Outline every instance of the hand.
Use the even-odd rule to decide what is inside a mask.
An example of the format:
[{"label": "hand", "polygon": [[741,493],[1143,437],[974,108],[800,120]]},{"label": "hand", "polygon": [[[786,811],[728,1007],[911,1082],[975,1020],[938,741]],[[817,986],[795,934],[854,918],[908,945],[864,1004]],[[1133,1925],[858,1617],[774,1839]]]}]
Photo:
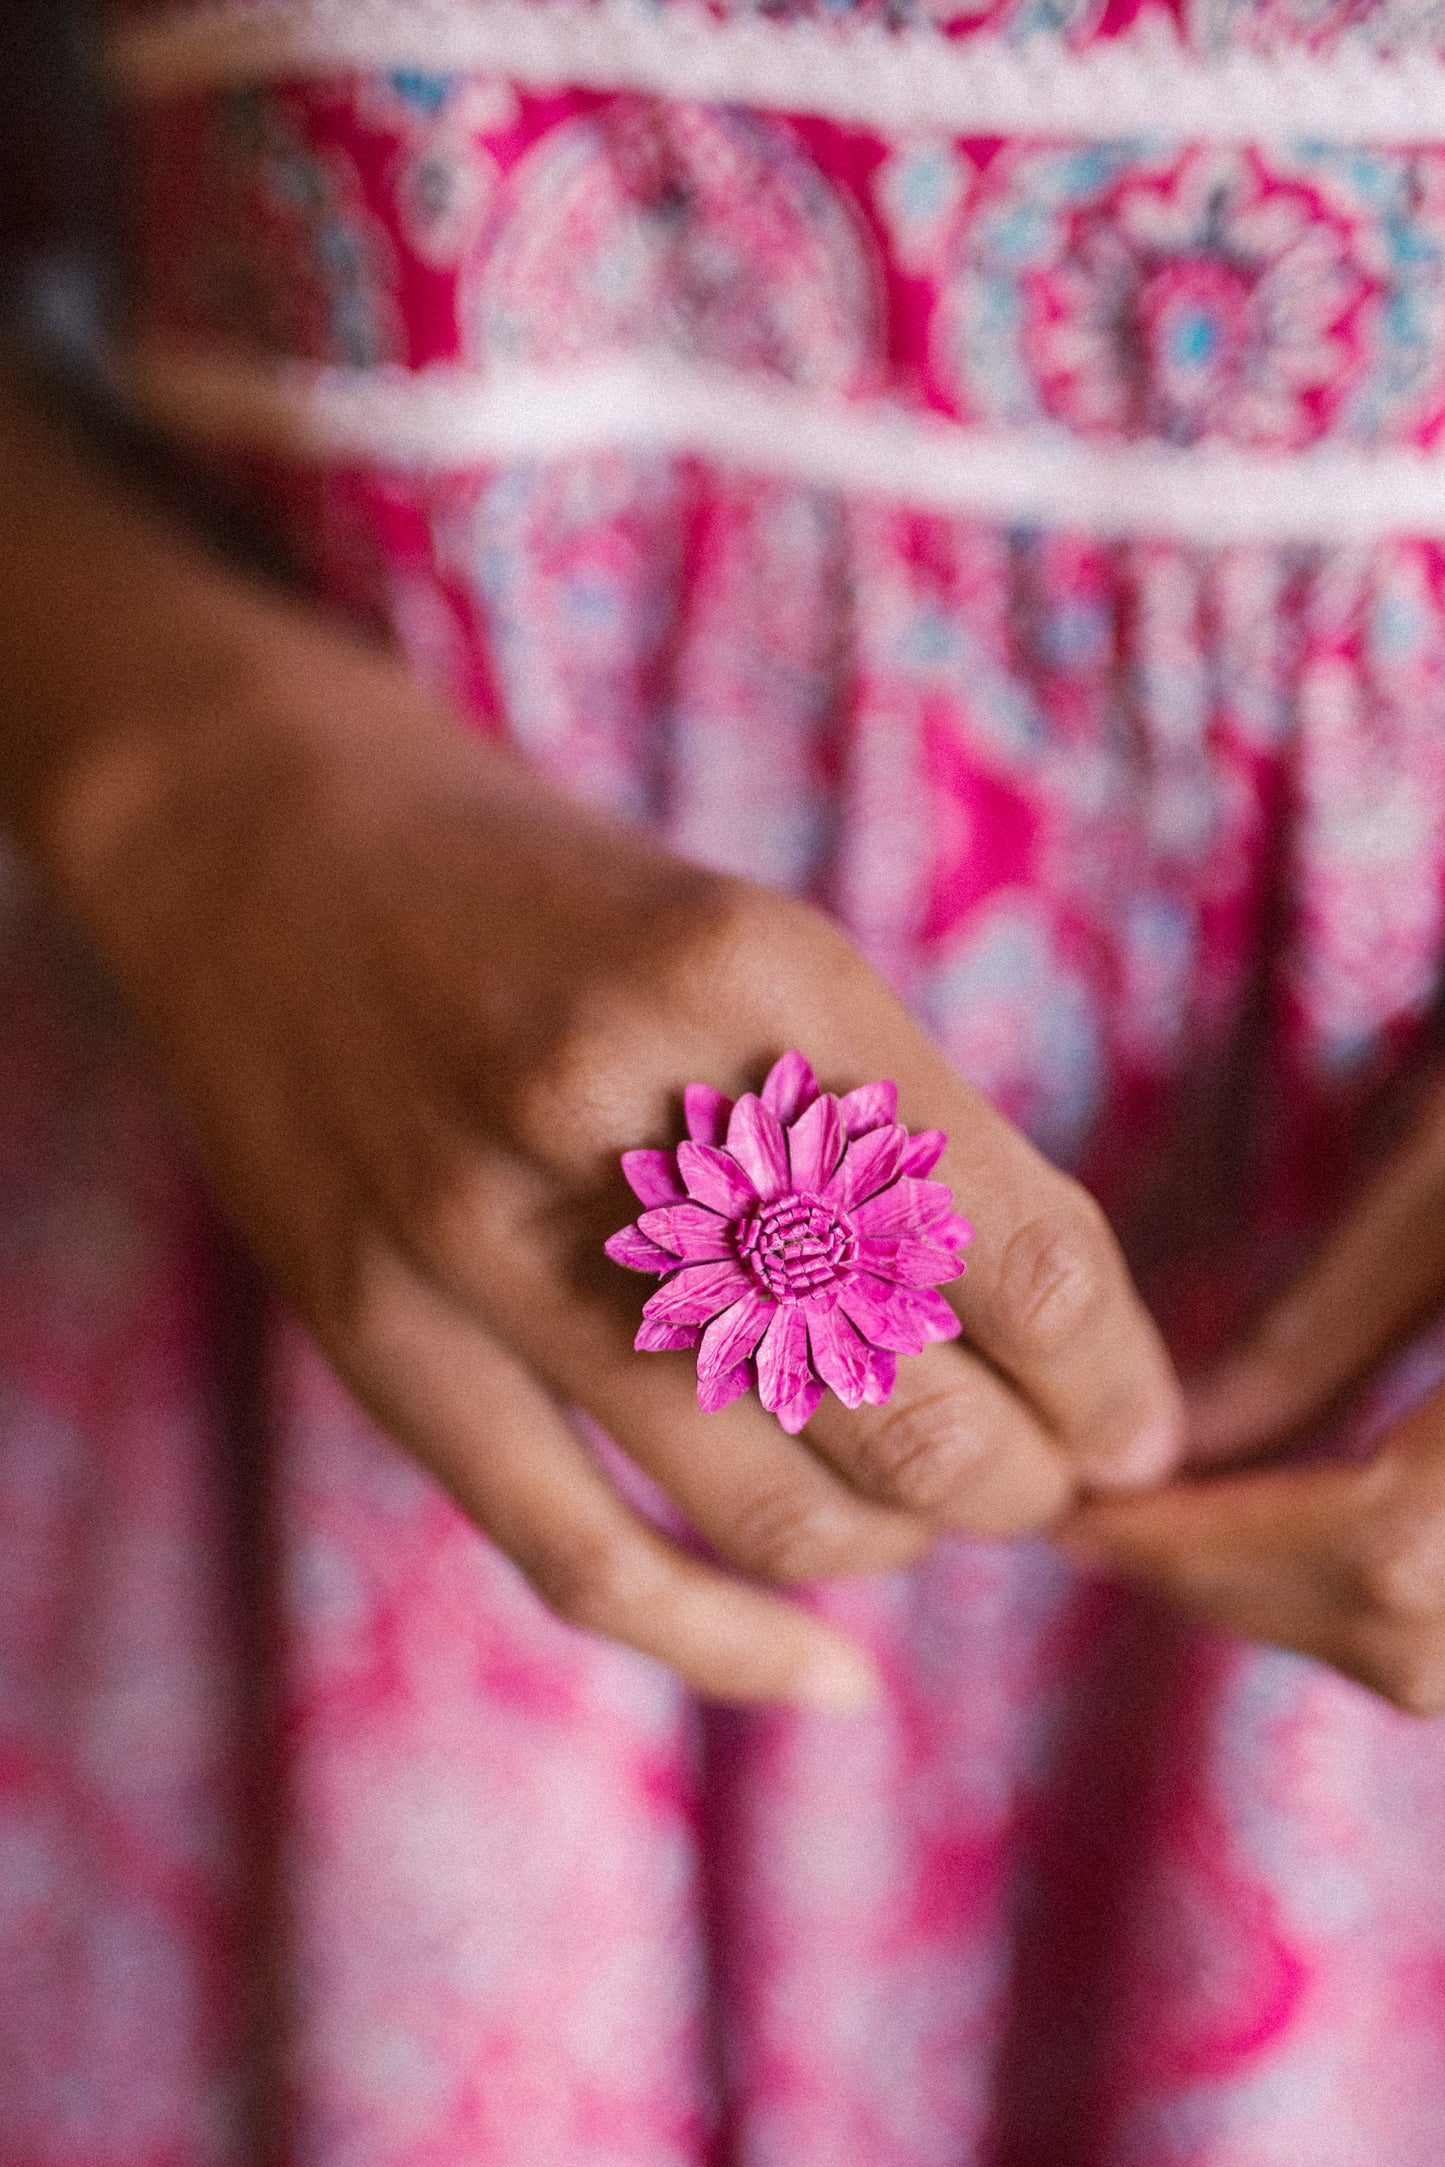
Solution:
[{"label": "hand", "polygon": [[[363,1404],[435,1473],[562,1615],[662,1657],[704,1693],[855,1704],[872,1676],[848,1642],[763,1587],[905,1563],[946,1527],[1007,1534],[1049,1524],[1080,1487],[1151,1480],[1173,1463],[1181,1431],[1174,1375],[1098,1210],[954,1075],[846,941],[811,909],[700,872],[550,795],[505,754],[464,733],[385,659],[217,567],[98,482],[24,411],[0,401],[0,477],[31,510],[23,535],[0,532],[0,668],[26,726],[0,747],[0,807],[130,998],[191,1115],[223,1202]],[[790,1045],[807,1051],[829,1086],[895,1077],[910,1127],[945,1127],[954,1140],[940,1171],[979,1230],[956,1300],[969,1338],[905,1362],[890,1406],[849,1413],[830,1401],[795,1440],[751,1399],[703,1416],[689,1356],[633,1353],[643,1285],[603,1256],[602,1241],[636,1213],[617,1164],[625,1147],[675,1142],[681,1087],[695,1078],[736,1093]],[[673,1546],[624,1504],[562,1410],[592,1415],[680,1508],[733,1575]]]},{"label": "hand", "polygon": [[[1177,1484],[1148,1499],[1087,1507],[1061,1529],[1062,1546],[1079,1559],[1142,1581],[1204,1619],[1318,1657],[1414,1713],[1445,1713],[1445,1389],[1389,1429],[1365,1463],[1302,1466]],[[1248,1339],[1189,1390],[1189,1460],[1199,1467],[1246,1460],[1270,1452],[1313,1428],[1370,1378],[1385,1358],[1445,1303],[1445,1089],[1437,1084],[1424,1099],[1404,1140],[1335,1229],[1310,1267],[1268,1311]]]}]

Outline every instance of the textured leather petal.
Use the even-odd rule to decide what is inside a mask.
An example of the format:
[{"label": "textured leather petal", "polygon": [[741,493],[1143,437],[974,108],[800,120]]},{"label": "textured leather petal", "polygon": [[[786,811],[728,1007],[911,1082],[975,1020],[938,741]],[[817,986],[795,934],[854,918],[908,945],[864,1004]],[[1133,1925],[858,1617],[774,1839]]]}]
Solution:
[{"label": "textured leather petal", "polygon": [[788,1192],[791,1182],[786,1137],[778,1117],[753,1094],[746,1094],[736,1102],[728,1125],[727,1148],[751,1180],[762,1200],[769,1201]]},{"label": "textured leather petal", "polygon": [[794,1049],[782,1055],[770,1071],[760,1093],[763,1104],[785,1125],[793,1121],[818,1097],[820,1088],[814,1071],[803,1055]]},{"label": "textured leather petal", "polygon": [[837,1101],[831,1094],[821,1094],[797,1119],[787,1131],[787,1146],[792,1189],[818,1194],[826,1187],[840,1164],[846,1139]]},{"label": "textured leather petal", "polygon": [[639,1149],[623,1153],[621,1159],[622,1171],[634,1193],[645,1206],[657,1206],[685,1198],[686,1190],[673,1152],[653,1149]]},{"label": "textured leather petal", "polygon": [[689,1136],[694,1142],[720,1146],[724,1141],[733,1101],[714,1087],[701,1083],[690,1083],[684,1091],[684,1114]]}]

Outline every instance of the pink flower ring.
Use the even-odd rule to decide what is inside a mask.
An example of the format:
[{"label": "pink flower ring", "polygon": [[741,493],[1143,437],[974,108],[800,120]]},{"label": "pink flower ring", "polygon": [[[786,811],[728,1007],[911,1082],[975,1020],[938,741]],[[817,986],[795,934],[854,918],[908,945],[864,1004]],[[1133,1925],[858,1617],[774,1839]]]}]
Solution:
[{"label": "pink flower ring", "polygon": [[772,1067],[761,1092],[731,1101],[713,1087],[694,1082],[683,1096],[689,1137],[674,1149],[624,1152],[623,1174],[646,1209],[604,1245],[617,1263],[661,1276],[634,1343],[640,1352],[697,1347],[698,1400],[708,1412],[728,1405],[755,1383],[762,1403],[790,1434],[801,1430],[830,1386],[847,1407],[887,1402],[896,1380],[897,1356],[959,1335],[961,1324],[936,1287],[959,1277],[973,1228],[953,1210],[949,1187],[926,1178],[947,1145],[940,1130],[911,1134],[896,1120],[897,1086],[880,1080],[839,1097],[823,1092],[803,1055],[790,1050]]}]

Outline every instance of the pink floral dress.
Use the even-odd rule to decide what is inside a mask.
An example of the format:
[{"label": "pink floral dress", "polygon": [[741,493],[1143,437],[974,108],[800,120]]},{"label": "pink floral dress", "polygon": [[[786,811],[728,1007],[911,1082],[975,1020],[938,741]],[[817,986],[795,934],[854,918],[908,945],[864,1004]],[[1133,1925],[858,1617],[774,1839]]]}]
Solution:
[{"label": "pink floral dress", "polygon": [[[133,286],[118,368],[137,407],[263,505],[320,593],[392,628],[419,671],[571,792],[650,823],[680,851],[820,899],[903,992],[955,1063],[1108,1202],[1182,1353],[1206,1349],[1340,1191],[1366,1105],[1427,1046],[1445,935],[1445,9],[1432,0],[714,0],[219,0],[123,15],[107,50],[124,117]],[[0,2167],[1149,2167],[1436,2167],[1445,2155],[1445,1739],[1304,1660],[1203,1635],[1029,1547],[947,1546],[914,1573],[818,1595],[879,1653],[887,1703],[856,1722],[700,1710],[654,1665],[560,1625],[412,1463],[370,1429],[217,1236],[163,1093],[93,975],[13,877],[0,904]],[[1388,1384],[1398,1405],[1445,1369],[1427,1339]]]}]

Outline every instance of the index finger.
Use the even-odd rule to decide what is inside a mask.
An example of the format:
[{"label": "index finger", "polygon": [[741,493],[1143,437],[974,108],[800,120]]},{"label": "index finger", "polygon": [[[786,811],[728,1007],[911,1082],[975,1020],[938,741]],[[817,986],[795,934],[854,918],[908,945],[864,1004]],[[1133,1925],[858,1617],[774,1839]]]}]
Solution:
[{"label": "index finger", "polygon": [[1394,1432],[1371,1462],[1182,1481],[1148,1497],[1089,1504],[1065,1523],[1055,1539],[1077,1561],[1143,1583],[1204,1621],[1321,1659],[1415,1713],[1438,1713],[1445,1704],[1445,1394],[1438,1393]]},{"label": "index finger", "polygon": [[1081,1478],[1096,1488],[1126,1488],[1158,1480],[1176,1464],[1183,1446],[1183,1399],[1160,1334],[1137,1292],[1106,1217],[1087,1189],[1052,1165],[972,1087],[947,1069],[899,1081],[905,1119],[916,1111],[950,1137],[937,1171],[976,1230],[964,1277],[944,1290],[969,1339],[1038,1411]]}]

